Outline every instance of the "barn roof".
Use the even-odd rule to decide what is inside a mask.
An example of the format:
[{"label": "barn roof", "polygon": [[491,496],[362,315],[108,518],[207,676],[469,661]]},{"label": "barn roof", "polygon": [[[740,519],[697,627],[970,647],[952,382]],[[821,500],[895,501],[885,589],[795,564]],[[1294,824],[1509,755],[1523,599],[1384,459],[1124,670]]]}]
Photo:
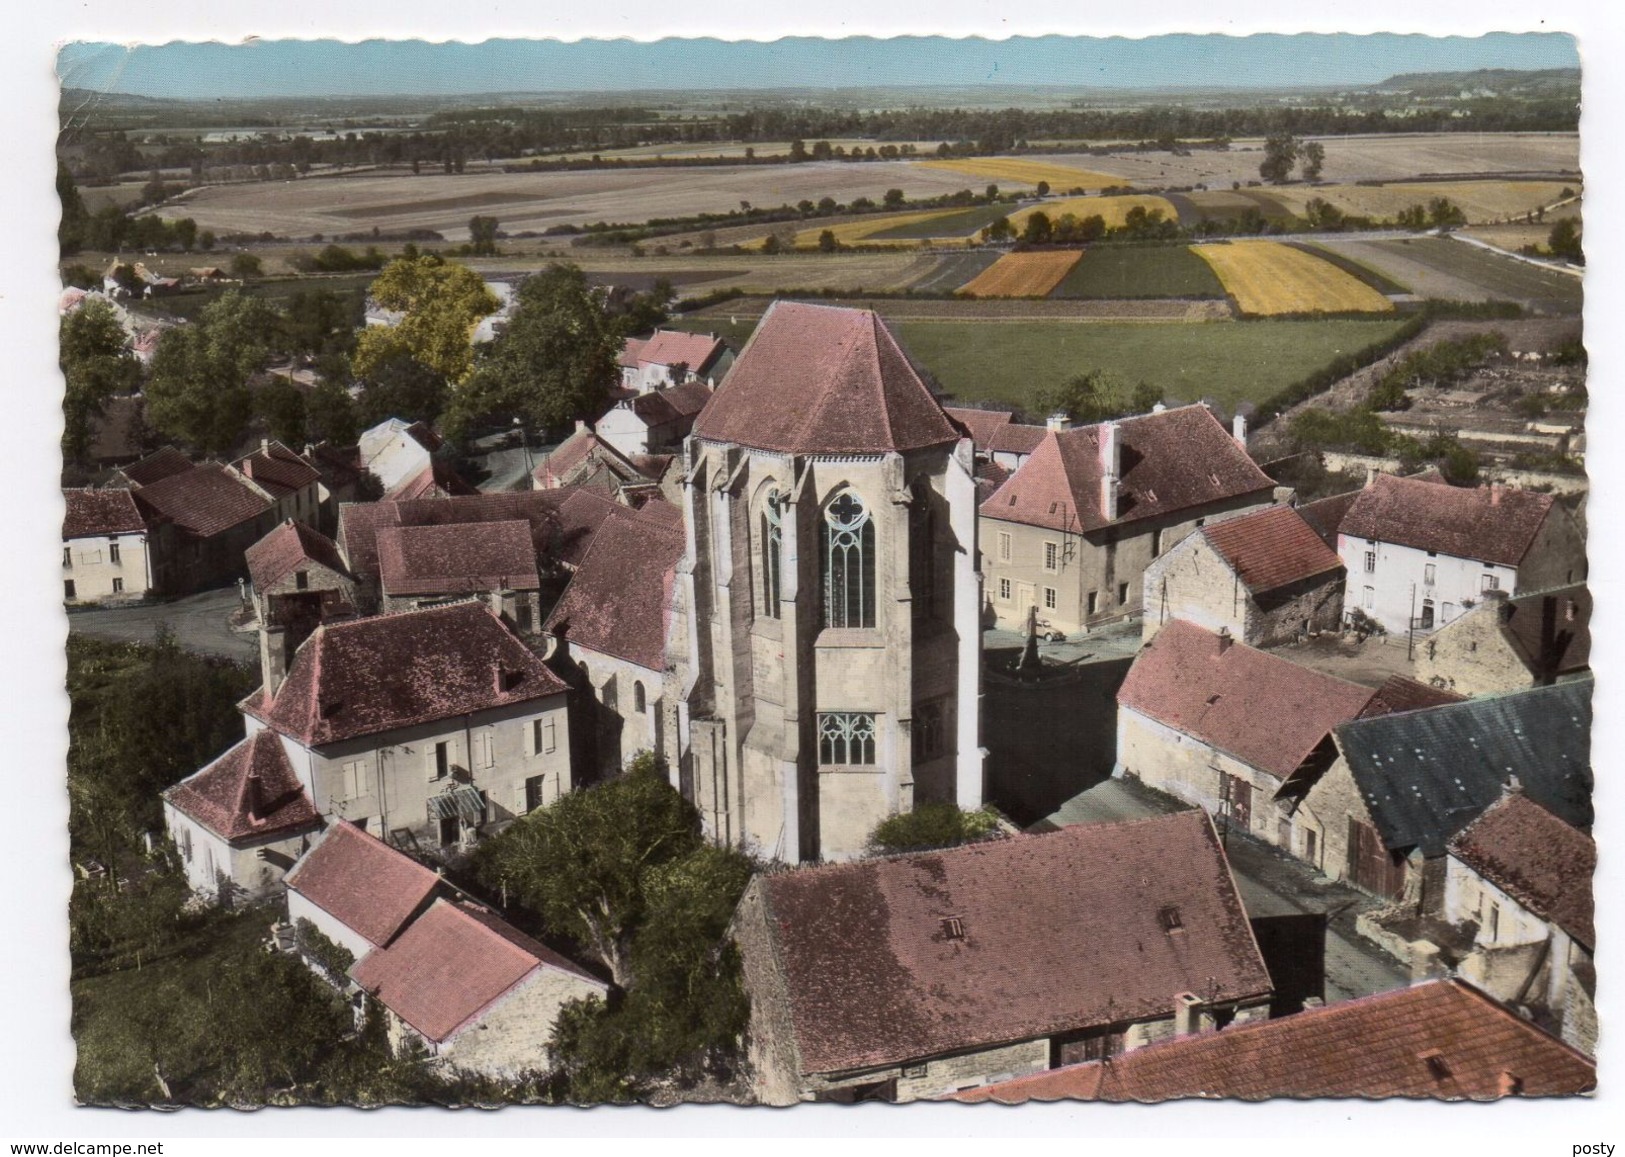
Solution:
[{"label": "barn roof", "polygon": [[1217,554],[1233,569],[1251,594],[1258,594],[1342,570],[1343,565],[1338,553],[1328,547],[1296,510],[1286,506],[1271,506],[1207,526],[1201,532]]},{"label": "barn roof", "polygon": [[1540,918],[1552,921],[1587,947],[1595,946],[1593,884],[1597,855],[1595,841],[1518,791],[1509,791],[1450,841],[1450,853]]},{"label": "barn roof", "polygon": [[102,535],[143,532],[148,528],[129,490],[122,489],[63,489],[63,495],[66,509],[62,529],[63,540]]},{"label": "barn roof", "polygon": [[272,508],[273,503],[234,470],[218,463],[206,463],[141,486],[135,492],[138,504],[154,511],[185,531],[199,538],[208,538],[255,518]]},{"label": "barn roof", "polygon": [[1339,532],[1352,537],[1394,543],[1440,554],[1515,567],[1521,563],[1552,509],[1554,496],[1498,486],[1474,488],[1453,487],[1424,479],[1378,475],[1357,497],[1340,523]]},{"label": "barn roof", "polygon": [[442,886],[441,876],[346,820],[337,820],[314,846],[303,855],[286,876],[287,888],[296,892],[375,945],[387,945]]}]

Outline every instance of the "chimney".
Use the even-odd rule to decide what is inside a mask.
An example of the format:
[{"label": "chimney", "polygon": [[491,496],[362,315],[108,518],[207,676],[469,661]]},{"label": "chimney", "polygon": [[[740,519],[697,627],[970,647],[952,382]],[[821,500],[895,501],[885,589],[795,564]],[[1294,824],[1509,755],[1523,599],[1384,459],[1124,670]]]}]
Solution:
[{"label": "chimney", "polygon": [[1163,413],[1167,408],[1164,402],[1159,401],[1153,405],[1151,412],[1154,413]]},{"label": "chimney", "polygon": [[1504,488],[1502,483],[1497,481],[1490,484],[1490,505],[1497,508],[1501,503]]},{"label": "chimney", "polygon": [[1513,775],[1508,778],[1505,788],[1506,795],[1523,795],[1524,789],[1519,776]]},{"label": "chimney", "polygon": [[574,424],[575,432],[581,432],[587,429],[587,425],[584,419],[576,419]]},{"label": "chimney", "polygon": [[1177,993],[1174,999],[1174,1035],[1178,1037],[1190,1035],[1198,1030],[1198,1014],[1201,1002],[1199,997],[1190,992]]},{"label": "chimney", "polygon": [[260,632],[260,656],[264,693],[267,699],[274,697],[287,675],[290,646],[289,631],[284,624],[271,621],[268,613],[262,617]]},{"label": "chimney", "polygon": [[1410,943],[1411,985],[1423,983],[1440,974],[1440,947],[1428,940],[1418,940]]},{"label": "chimney", "polygon": [[1046,429],[1055,432],[1068,432],[1072,427],[1072,418],[1066,411],[1057,411],[1049,415],[1046,419]]},{"label": "chimney", "polygon": [[1503,1070],[1499,1073],[1497,1081],[1497,1096],[1504,1097],[1522,1094],[1524,1087],[1523,1079],[1510,1071]]},{"label": "chimney", "polygon": [[1106,421],[1098,427],[1099,466],[1101,479],[1101,515],[1107,522],[1114,521],[1119,517],[1119,493],[1121,462],[1121,453],[1119,427],[1115,421]]},{"label": "chimney", "polygon": [[1246,450],[1248,432],[1246,416],[1238,413],[1232,419],[1232,437],[1241,449]]},{"label": "chimney", "polygon": [[244,809],[250,821],[256,824],[261,823],[265,817],[265,801],[262,781],[258,771],[250,770],[245,780],[244,793]]},{"label": "chimney", "polygon": [[1318,996],[1308,996],[1303,999],[1301,1007],[1303,1011],[1309,1011],[1325,1007],[1325,1002],[1323,998]]},{"label": "chimney", "polygon": [[1220,628],[1218,633],[1219,643],[1219,655],[1226,653],[1234,641],[1232,633],[1228,625]]},{"label": "chimney", "polygon": [[270,440],[267,438],[261,438],[261,452],[267,455],[270,453]]}]

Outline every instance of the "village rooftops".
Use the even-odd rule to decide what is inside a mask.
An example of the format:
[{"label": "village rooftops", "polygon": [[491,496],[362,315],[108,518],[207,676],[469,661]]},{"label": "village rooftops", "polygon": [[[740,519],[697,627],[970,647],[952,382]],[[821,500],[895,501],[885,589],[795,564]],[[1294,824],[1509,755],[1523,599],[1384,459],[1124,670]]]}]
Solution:
[{"label": "village rooftops", "polygon": [[573,473],[591,460],[606,463],[613,474],[622,479],[647,478],[641,468],[583,424],[537,464],[532,473],[539,487],[549,489],[561,487]]},{"label": "village rooftops", "polygon": [[320,626],[297,650],[287,677],[268,705],[262,688],[241,705],[276,730],[312,747],[563,694],[566,686],[481,603],[465,602]]},{"label": "village rooftops", "polygon": [[1444,854],[1448,840],[1499,798],[1505,785],[1516,776],[1531,800],[1553,812],[1566,823],[1585,830],[1593,822],[1590,744],[1592,679],[1585,679],[1346,723],[1337,729],[1337,742],[1384,843],[1393,850],[1420,848],[1428,857]]},{"label": "village rooftops", "polygon": [[1184,620],[1171,620],[1139,653],[1117,695],[1118,703],[1208,744],[1285,781],[1339,725],[1357,717],[1373,698],[1373,691],[1227,639]]},{"label": "village rooftops", "polygon": [[1294,509],[1284,506],[1272,506],[1207,526],[1201,532],[1217,554],[1230,565],[1250,593],[1260,594],[1343,569],[1342,560]]},{"label": "village rooftops", "polygon": [[377,534],[380,527],[468,524],[523,520],[529,525],[534,554],[544,554],[555,535],[558,512],[568,493],[556,491],[510,491],[438,498],[342,504],[340,508],[339,542],[356,576],[378,577],[379,569]]},{"label": "village rooftops", "polygon": [[262,443],[261,448],[233,462],[233,467],[276,498],[280,498],[309,486],[321,480],[319,471],[293,451],[279,442],[266,440]]},{"label": "village rooftops", "polygon": [[692,374],[703,375],[726,351],[726,344],[715,335],[673,330],[657,329],[649,339],[629,339],[625,344],[618,360],[620,365],[628,367],[647,365],[675,366],[684,365]]},{"label": "village rooftops", "polygon": [[[1063,431],[1043,430],[1037,448],[979,510],[984,517],[1073,533],[1085,533],[1111,525],[1153,518],[1168,518],[1190,510],[1251,495],[1269,496],[1275,486],[1204,405],[1195,405]],[[1102,500],[1108,481],[1102,460],[1115,457],[1119,465],[1111,518]]]},{"label": "village rooftops", "polygon": [[272,508],[272,501],[234,470],[216,463],[206,463],[142,486],[133,492],[139,505],[155,512],[197,538],[208,538],[255,518]]},{"label": "village rooftops", "polygon": [[1593,884],[1597,855],[1595,841],[1517,791],[1509,791],[1450,841],[1449,853],[1536,915],[1557,925],[1589,949],[1595,946]]},{"label": "village rooftops", "polygon": [[871,311],[780,301],[771,304],[727,375],[697,419],[692,433],[704,440],[781,453],[816,455],[878,455],[952,444],[961,437],[878,315]]},{"label": "village rooftops", "polygon": [[541,969],[556,969],[604,986],[583,969],[524,934],[478,905],[438,898],[424,914],[412,921],[393,943],[367,954],[349,970],[354,981],[430,1042],[443,1043],[522,982]]},{"label": "village rooftops", "polygon": [[1184,1096],[1260,1100],[1272,1097],[1404,1097],[1491,1099],[1515,1092],[1527,1096],[1571,1096],[1595,1089],[1595,1063],[1461,980],[1437,980],[1292,1015],[1156,1043],[1111,1059],[1068,1066],[953,1094],[956,1101],[1010,1104],[1071,1099],[1150,1103]]},{"label": "village rooftops", "polygon": [[247,549],[244,556],[256,591],[265,591],[302,567],[311,564],[317,564],[348,578],[349,572],[332,540],[307,526],[289,519]]},{"label": "village rooftops", "polygon": [[1335,550],[1338,544],[1339,529],[1351,506],[1360,496],[1362,491],[1356,490],[1300,504],[1295,508],[1328,547]]},{"label": "village rooftops", "polygon": [[390,596],[436,595],[539,588],[540,583],[529,524],[523,520],[426,526],[385,526],[377,529],[377,543],[382,589]]},{"label": "village rooftops", "polygon": [[88,537],[143,532],[148,528],[129,490],[121,489],[63,489],[63,495],[66,508],[61,534],[64,540]]},{"label": "village rooftops", "polygon": [[1267,995],[1271,984],[1213,827],[1205,813],[1194,810],[1146,820],[1072,827],[1052,834],[1019,836],[937,851],[758,876],[774,953],[786,983],[794,1039],[803,1072],[830,1073],[858,1070],[1101,1025],[1172,1015],[1177,993],[1196,992],[1213,1004]]},{"label": "village rooftops", "polygon": [[1554,496],[1495,485],[1477,488],[1453,487],[1418,477],[1404,478],[1380,474],[1358,495],[1339,525],[1341,535],[1396,544],[1448,556],[1516,567],[1521,564],[1553,507]]},{"label": "village rooftops", "polygon": [[293,770],[279,737],[269,732],[261,731],[237,744],[200,771],[166,790],[163,797],[175,808],[230,842],[294,831],[319,824],[319,816]]},{"label": "village rooftops", "polygon": [[289,872],[285,883],[293,890],[377,947],[387,945],[443,886],[439,875],[345,820],[338,820]]},{"label": "village rooftops", "polygon": [[660,672],[664,667],[675,569],[686,549],[681,526],[664,527],[647,518],[620,518],[607,523],[598,532],[544,629],[574,644]]},{"label": "village rooftops", "polygon": [[[1002,453],[1020,455],[1031,455],[1043,442],[1048,431],[1045,426],[1015,423],[1013,421],[995,426],[991,432],[985,449],[990,453]],[[984,448],[978,443],[978,449]]]},{"label": "village rooftops", "polygon": [[667,388],[640,394],[628,400],[625,404],[647,426],[666,425],[700,413],[712,395],[711,387],[704,380],[695,380]]},{"label": "village rooftops", "polygon": [[386,495],[386,499],[406,501],[443,494],[450,495],[474,495],[480,493],[476,488],[465,481],[448,463],[434,461],[415,474],[405,479]]},{"label": "village rooftops", "polygon": [[121,468],[121,472],[134,486],[141,487],[147,486],[169,477],[185,473],[193,469],[194,463],[184,454],[173,446],[166,446],[135,462]]},{"label": "village rooftops", "polygon": [[960,407],[943,407],[950,419],[962,426],[972,439],[977,450],[985,452],[989,449],[989,442],[997,431],[1012,424],[1014,415],[1010,411]]},{"label": "village rooftops", "polygon": [[1367,707],[1362,711],[1360,717],[1365,718],[1399,712],[1417,710],[1465,701],[1467,697],[1447,690],[1435,687],[1401,675],[1390,675],[1377,690]]},{"label": "village rooftops", "polygon": [[1593,603],[1588,589],[1583,583],[1549,590],[1521,593],[1505,598],[1486,598],[1484,613],[1498,614],[1501,630],[1528,671],[1538,679],[1554,678],[1585,670],[1589,666],[1590,648],[1589,621]]}]

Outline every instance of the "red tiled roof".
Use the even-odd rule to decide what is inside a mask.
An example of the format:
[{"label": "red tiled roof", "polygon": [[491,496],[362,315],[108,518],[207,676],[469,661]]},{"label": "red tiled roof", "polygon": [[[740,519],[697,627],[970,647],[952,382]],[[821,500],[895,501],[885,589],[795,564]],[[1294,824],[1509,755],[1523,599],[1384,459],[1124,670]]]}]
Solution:
[{"label": "red tiled roof", "polygon": [[272,508],[272,502],[254,489],[250,483],[224,465],[207,463],[142,486],[134,492],[140,505],[150,508],[198,538],[208,538],[256,517]]},{"label": "red tiled roof", "polygon": [[617,365],[626,368],[637,368],[642,350],[647,343],[647,339],[633,338],[626,338],[617,357]]},{"label": "red tiled roof", "polygon": [[988,450],[990,441],[1000,429],[1013,424],[1013,414],[1009,411],[954,407],[944,407],[944,412],[968,431],[977,449]]},{"label": "red tiled roof", "polygon": [[279,737],[263,730],[235,745],[210,765],[165,791],[164,797],[172,806],[229,841],[286,832],[319,823],[319,816],[292,768]]},{"label": "red tiled roof", "polygon": [[978,504],[986,501],[1011,476],[1011,471],[990,460],[978,460],[975,469],[975,478]]},{"label": "red tiled roof", "polygon": [[[783,973],[802,1070],[827,1074],[1046,1036],[1071,1029],[1170,1015],[1178,992],[1193,991],[1219,1003],[1265,995],[1271,986],[1215,831],[1205,813],[1195,810],[1145,820],[1073,827],[1046,835],[1027,835],[940,851],[759,876],[776,961]],[[1163,912],[1177,908],[1181,928],[1165,931]],[[963,937],[953,938],[945,925],[958,919]]]},{"label": "red tiled roof", "polygon": [[596,435],[592,430],[582,427],[574,432],[539,462],[531,474],[542,488],[555,488],[563,486],[577,469],[590,460],[607,463],[618,477],[625,478],[641,477],[641,472],[614,447]]},{"label": "red tiled roof", "polygon": [[129,490],[120,489],[63,489],[63,495],[66,508],[62,531],[63,540],[92,536],[143,532],[148,528]]},{"label": "red tiled roof", "polygon": [[1390,676],[1378,689],[1359,717],[1366,718],[1428,708],[1466,701],[1464,696],[1396,674]]},{"label": "red tiled roof", "polygon": [[1509,488],[1457,488],[1417,479],[1378,475],[1353,503],[1339,528],[1341,534],[1403,545],[1440,554],[1516,567],[1521,563],[1552,509],[1554,496]]},{"label": "red tiled roof", "polygon": [[378,947],[388,944],[439,889],[442,881],[438,874],[345,820],[337,820],[317,844],[302,856],[286,877],[287,886]]},{"label": "red tiled roof", "polygon": [[681,509],[660,497],[652,497],[638,508],[639,516],[649,520],[662,527],[672,529],[681,536],[684,532],[684,517]]},{"label": "red tiled roof", "polygon": [[236,460],[232,466],[275,497],[283,497],[318,482],[321,478],[319,471],[293,451],[279,442],[271,441],[252,453]]},{"label": "red tiled roof", "polygon": [[877,454],[954,443],[959,435],[877,314],[868,311],[777,301],[768,310],[726,377],[696,421],[693,433],[704,439],[772,451],[811,454]]},{"label": "red tiled roof", "polygon": [[[1117,523],[1180,513],[1244,496],[1272,492],[1274,485],[1204,406],[1194,405],[1126,419],[1117,423],[1121,459]],[[1061,432],[1046,431],[1037,449],[980,509],[984,517],[1065,531],[1086,532],[1109,525],[1102,512],[1100,445],[1105,423]]]},{"label": "red tiled roof", "polygon": [[985,448],[991,453],[1010,453],[1024,455],[1031,455],[1043,441],[1048,427],[1010,422],[994,427]]},{"label": "red tiled roof", "polygon": [[1492,1099],[1506,1092],[1504,1080],[1516,1080],[1525,1096],[1565,1096],[1591,1091],[1596,1085],[1595,1065],[1589,1059],[1462,981],[1437,980],[1294,1015],[1161,1042],[1100,1062],[1073,1065],[955,1094],[956,1101],[1019,1104],[1031,1100],[1089,1099],[1148,1102],[1199,1096],[1259,1100],[1271,1097],[1417,1097]]},{"label": "red tiled roof", "polygon": [[1201,532],[1212,547],[1234,570],[1251,593],[1258,594],[1343,569],[1342,560],[1291,507],[1273,506],[1207,526]]},{"label": "red tiled roof", "polygon": [[666,389],[653,391],[633,396],[625,405],[647,426],[658,426],[679,423],[685,418],[691,418],[701,411],[712,395],[711,387],[702,379]]},{"label": "red tiled roof", "polygon": [[657,329],[649,340],[643,343],[636,356],[637,363],[670,366],[685,364],[691,373],[702,375],[709,366],[726,351],[726,344],[715,335],[672,330]]},{"label": "red tiled roof", "polygon": [[612,519],[637,514],[631,508],[585,489],[573,487],[553,493],[564,495],[557,509],[556,536],[553,542],[553,556],[570,567],[578,566],[590,547],[594,537],[605,523]]},{"label": "red tiled roof", "polygon": [[605,986],[577,966],[474,905],[439,899],[389,946],[371,952],[350,969],[354,980],[426,1039],[440,1043],[453,1036],[541,967],[565,970],[602,990]]},{"label": "red tiled roof", "polygon": [[315,563],[345,576],[349,573],[333,541],[315,530],[289,519],[247,549],[245,556],[251,579],[256,589],[264,591],[307,563]]},{"label": "red tiled roof", "polygon": [[377,529],[377,543],[382,589],[388,596],[402,596],[470,593],[510,589],[534,590],[540,585],[529,525],[523,519],[497,522],[452,524],[439,526],[387,526]]},{"label": "red tiled roof", "polygon": [[195,464],[174,446],[165,446],[144,458],[122,468],[122,472],[131,483],[137,486],[147,486],[166,478],[190,471]]},{"label": "red tiled roof", "polygon": [[1204,742],[1281,779],[1288,777],[1338,725],[1356,718],[1373,698],[1373,691],[1236,642],[1225,644],[1219,635],[1177,618],[1169,622],[1139,653],[1117,695],[1118,703]]},{"label": "red tiled roof", "polygon": [[567,492],[552,490],[494,492],[426,499],[385,501],[374,503],[345,503],[340,506],[339,540],[355,574],[375,578],[379,572],[376,533],[379,527],[468,524],[521,519],[529,523],[535,554],[543,555],[554,541],[558,513],[568,496]]},{"label": "red tiled roof", "polygon": [[637,518],[614,519],[600,529],[544,628],[575,645],[620,658],[656,672],[664,670],[674,574],[686,546],[681,528],[670,528],[641,513]]},{"label": "red tiled roof", "polygon": [[1298,505],[1296,509],[1328,546],[1335,550],[1337,546],[1339,528],[1349,509],[1363,491],[1353,491],[1337,495]]},{"label": "red tiled roof", "polygon": [[476,488],[468,483],[446,463],[436,461],[429,464],[416,474],[404,479],[385,495],[386,499],[404,501],[443,495],[472,495],[480,493]]},{"label": "red tiled roof", "polygon": [[250,708],[271,726],[310,747],[564,693],[566,686],[481,603],[459,603],[321,626],[298,648],[288,676],[267,710],[262,701]]},{"label": "red tiled roof", "polygon": [[1448,846],[1451,854],[1536,915],[1559,926],[1588,948],[1595,946],[1593,884],[1597,855],[1594,840],[1519,792],[1508,792],[1453,838]]}]

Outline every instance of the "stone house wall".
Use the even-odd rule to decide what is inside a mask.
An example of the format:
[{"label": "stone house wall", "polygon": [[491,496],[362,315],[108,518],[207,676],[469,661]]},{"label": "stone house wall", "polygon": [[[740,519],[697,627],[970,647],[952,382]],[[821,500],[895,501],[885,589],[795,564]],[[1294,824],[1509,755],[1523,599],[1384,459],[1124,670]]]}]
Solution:
[{"label": "stone house wall", "polygon": [[156,586],[149,556],[149,541],[146,533],[125,533],[77,538],[63,541],[62,579],[73,584],[73,596],[69,597],[64,586],[64,601],[70,605],[95,602],[140,599]]},{"label": "stone house wall", "polygon": [[229,880],[233,891],[252,900],[262,899],[277,893],[287,871],[308,846],[311,833],[275,836],[269,839],[231,843],[165,801],[164,807],[165,826],[179,854],[183,872],[194,893],[215,900],[224,900],[221,879]]},{"label": "stone house wall", "polygon": [[1523,689],[1534,685],[1534,679],[1500,626],[1501,600],[1487,599],[1432,635],[1417,648],[1416,679],[1466,695],[1482,695]]},{"label": "stone house wall", "polygon": [[588,979],[562,969],[541,966],[434,1051],[444,1066],[499,1079],[510,1079],[526,1072],[546,1070],[552,1058],[547,1044],[565,1002],[606,993],[608,986],[602,982]]}]

